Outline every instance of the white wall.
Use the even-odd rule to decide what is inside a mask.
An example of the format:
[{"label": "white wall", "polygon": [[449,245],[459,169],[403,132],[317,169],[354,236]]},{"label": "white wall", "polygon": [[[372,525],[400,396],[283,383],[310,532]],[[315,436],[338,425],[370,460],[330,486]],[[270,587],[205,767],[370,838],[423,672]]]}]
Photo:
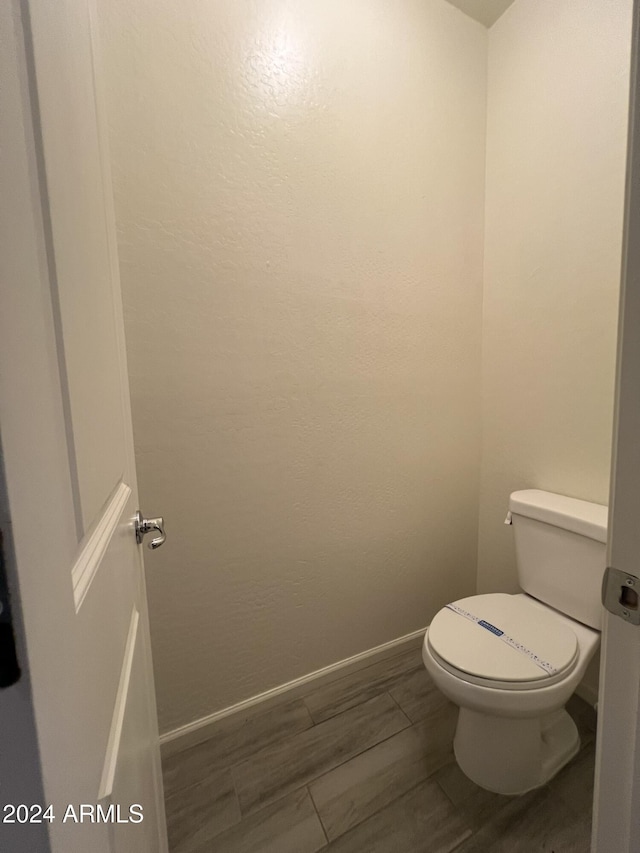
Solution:
[{"label": "white wall", "polygon": [[489,31],[486,227],[483,327],[483,427],[478,579],[480,592],[517,589],[512,531],[503,525],[511,490],[535,487],[601,503],[608,503],[618,296],[620,274],[632,0],[517,0]]},{"label": "white wall", "polygon": [[143,510],[167,517],[168,545],[146,560],[161,727],[164,731],[426,625],[445,601],[474,591],[476,565],[482,252],[484,199],[486,30],[443,0],[266,0],[239,3],[235,0],[101,0],[116,198],[138,467]]}]

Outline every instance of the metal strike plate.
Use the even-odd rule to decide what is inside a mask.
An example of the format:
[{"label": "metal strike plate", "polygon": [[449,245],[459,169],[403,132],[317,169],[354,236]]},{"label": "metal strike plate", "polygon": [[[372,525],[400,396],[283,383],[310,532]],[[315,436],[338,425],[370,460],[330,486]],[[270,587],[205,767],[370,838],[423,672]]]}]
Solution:
[{"label": "metal strike plate", "polygon": [[602,604],[608,611],[633,625],[640,626],[640,579],[637,577],[609,566],[604,573],[602,588]]}]

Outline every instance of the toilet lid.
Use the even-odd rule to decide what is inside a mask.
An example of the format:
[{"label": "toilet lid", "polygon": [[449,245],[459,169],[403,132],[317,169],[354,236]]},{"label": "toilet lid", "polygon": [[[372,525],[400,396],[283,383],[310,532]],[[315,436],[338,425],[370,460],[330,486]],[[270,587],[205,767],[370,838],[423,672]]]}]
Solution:
[{"label": "toilet lid", "polygon": [[439,611],[428,628],[428,640],[435,653],[452,667],[477,678],[508,682],[528,682],[555,679],[564,671],[573,667],[578,655],[577,639],[573,631],[549,611],[524,596],[498,593],[473,596],[456,601]]}]

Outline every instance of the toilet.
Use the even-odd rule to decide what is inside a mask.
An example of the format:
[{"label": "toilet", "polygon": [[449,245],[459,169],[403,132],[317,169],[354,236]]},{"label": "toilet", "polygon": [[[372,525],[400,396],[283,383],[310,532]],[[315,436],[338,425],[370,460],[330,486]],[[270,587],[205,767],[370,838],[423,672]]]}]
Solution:
[{"label": "toilet", "polygon": [[422,654],[425,667],[441,692],[460,708],[453,747],[459,767],[475,784],[499,794],[521,794],[545,784],[577,753],[580,743],[577,728],[564,706],[577,687],[599,645],[602,616],[600,593],[604,570],[607,529],[607,507],[539,490],[528,490],[511,493],[507,521],[513,525],[520,594],[483,594],[456,600],[437,613],[425,635]]}]

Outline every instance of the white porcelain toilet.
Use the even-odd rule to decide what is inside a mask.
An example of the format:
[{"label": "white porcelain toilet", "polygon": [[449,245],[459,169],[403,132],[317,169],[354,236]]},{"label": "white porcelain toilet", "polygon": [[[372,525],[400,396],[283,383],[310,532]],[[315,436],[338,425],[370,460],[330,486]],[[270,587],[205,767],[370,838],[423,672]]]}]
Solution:
[{"label": "white porcelain toilet", "polygon": [[577,753],[580,744],[576,725],[564,708],[599,645],[602,614],[600,593],[605,564],[605,547],[607,531],[607,507],[538,490],[515,491],[510,498],[508,519],[513,523],[518,575],[523,594],[481,594],[456,601],[437,612],[423,642],[423,661],[436,686],[460,708],[454,743],[455,758],[463,772],[479,786],[501,794],[520,794],[544,784]]}]

